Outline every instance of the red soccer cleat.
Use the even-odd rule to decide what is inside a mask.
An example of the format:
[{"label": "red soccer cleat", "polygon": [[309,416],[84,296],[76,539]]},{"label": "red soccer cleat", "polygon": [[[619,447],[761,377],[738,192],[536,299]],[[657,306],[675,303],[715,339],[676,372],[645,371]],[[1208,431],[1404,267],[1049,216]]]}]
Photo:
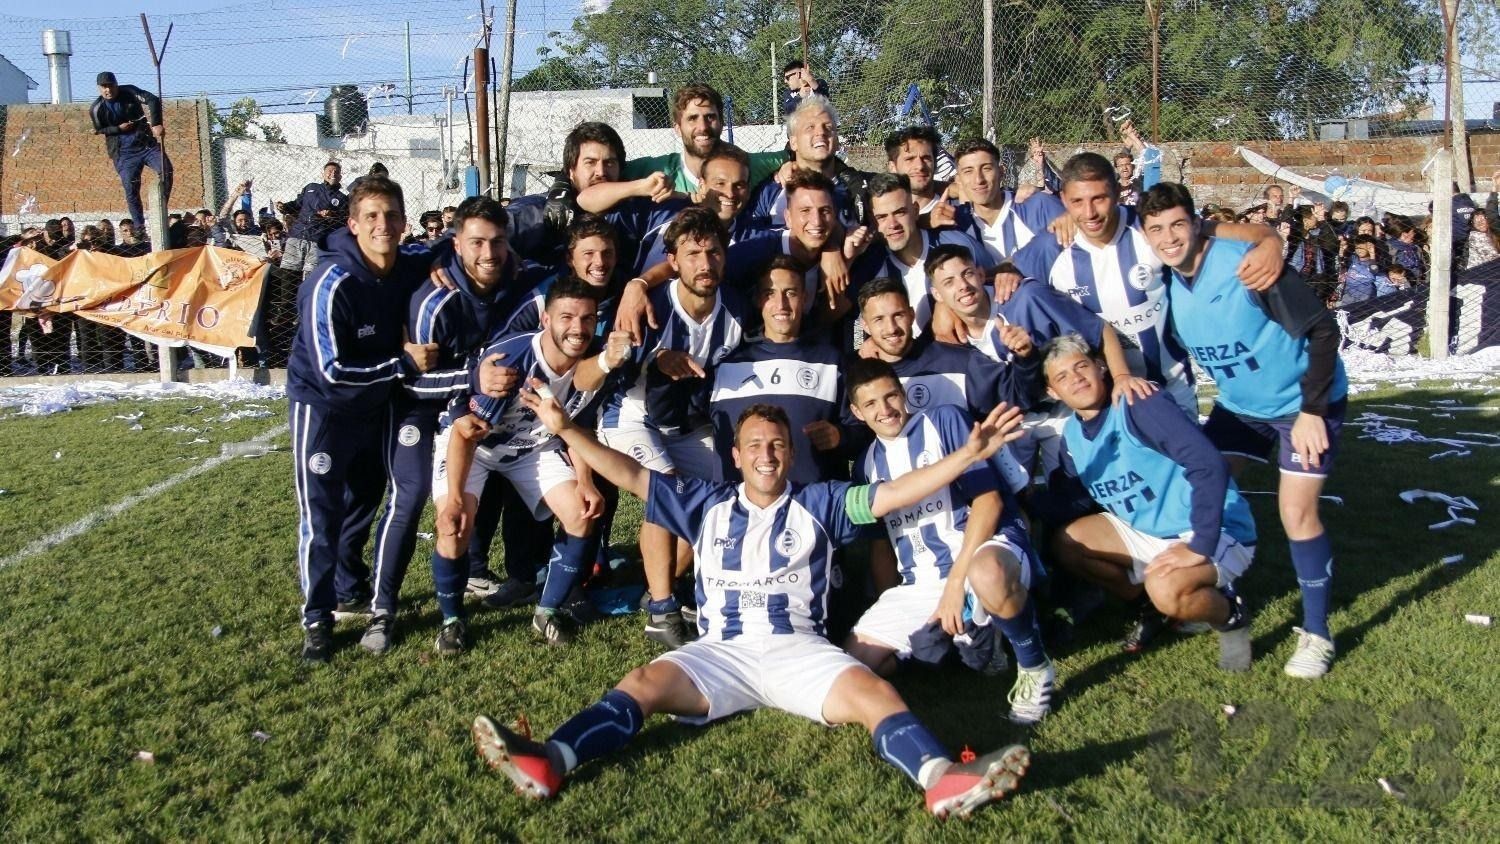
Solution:
[{"label": "red soccer cleat", "polygon": [[563,774],[554,767],[544,745],[497,724],[488,717],[482,715],[475,718],[471,731],[477,752],[489,767],[506,775],[513,783],[518,793],[529,799],[538,800],[550,798],[557,794],[563,783]]},{"label": "red soccer cleat", "polygon": [[1030,754],[1025,746],[1013,745],[966,762],[954,763],[926,793],[927,809],[941,820],[954,815],[965,819],[976,810],[1017,790],[1030,764]]}]

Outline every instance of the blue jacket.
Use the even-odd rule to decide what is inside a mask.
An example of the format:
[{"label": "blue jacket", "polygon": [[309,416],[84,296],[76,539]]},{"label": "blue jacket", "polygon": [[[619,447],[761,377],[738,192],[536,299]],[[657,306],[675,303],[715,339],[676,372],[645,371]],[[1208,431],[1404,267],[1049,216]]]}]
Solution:
[{"label": "blue jacket", "polygon": [[418,375],[414,362],[404,352],[402,334],[412,293],[417,285],[426,283],[431,260],[426,250],[404,247],[391,274],[379,279],[365,263],[353,234],[342,228],[327,236],[318,264],[299,288],[297,302],[300,317],[288,364],[287,391],[289,399],[344,413],[367,413],[388,402],[399,379]]},{"label": "blue jacket", "polygon": [[[288,233],[289,238],[295,238],[317,243],[324,235],[342,226],[347,219],[349,199],[340,186],[329,185],[322,181],[310,183],[304,187],[298,198],[298,217],[293,223]],[[326,217],[319,217],[317,211],[328,210],[332,212]]]},{"label": "blue jacket", "polygon": [[486,293],[479,292],[465,273],[460,259],[450,240],[440,242],[432,255],[458,287],[451,290],[419,282],[410,299],[406,325],[407,333],[413,343],[437,343],[440,357],[431,370],[405,379],[404,386],[409,397],[423,403],[431,402],[433,414],[440,412],[454,397],[467,391],[473,358],[509,316],[520,293],[514,290],[515,256],[510,257],[496,286]]}]

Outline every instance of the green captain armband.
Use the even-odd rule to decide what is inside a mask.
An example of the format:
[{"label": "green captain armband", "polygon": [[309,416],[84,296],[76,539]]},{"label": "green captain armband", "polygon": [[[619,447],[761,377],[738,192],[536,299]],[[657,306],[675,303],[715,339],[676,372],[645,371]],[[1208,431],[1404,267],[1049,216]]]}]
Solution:
[{"label": "green captain armband", "polygon": [[874,524],[878,521],[873,513],[872,508],[876,484],[865,484],[867,485],[850,486],[846,492],[845,503],[846,513],[855,524],[862,525]]}]

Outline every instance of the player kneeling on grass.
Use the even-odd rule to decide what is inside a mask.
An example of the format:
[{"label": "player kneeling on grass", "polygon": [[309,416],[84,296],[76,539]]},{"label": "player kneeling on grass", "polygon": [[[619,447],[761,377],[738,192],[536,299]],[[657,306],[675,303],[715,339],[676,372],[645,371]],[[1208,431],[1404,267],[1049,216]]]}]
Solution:
[{"label": "player kneeling on grass", "polygon": [[[1048,713],[1057,672],[1043,649],[1034,606],[1028,593],[1035,555],[1019,510],[996,468],[986,461],[968,466],[955,480],[907,507],[892,511],[883,520],[897,557],[901,583],[885,591],[855,625],[845,649],[882,676],[894,673],[898,660],[912,656],[914,638],[936,623],[951,638],[965,630],[964,613],[970,597],[975,598],[974,621],[982,627],[992,615],[1016,651],[1019,671],[1009,698],[1013,723],[1036,723]],[[887,481],[963,449],[967,419],[959,409],[948,404],[913,414],[908,411],[905,393],[890,363],[862,358],[851,365],[847,375],[853,412],[877,437],[856,469],[859,481]]]},{"label": "player kneeling on grass", "polygon": [[1327,620],[1332,572],[1332,547],[1318,514],[1320,493],[1330,471],[1346,407],[1347,379],[1338,351],[1341,337],[1334,317],[1297,273],[1289,269],[1266,292],[1250,292],[1241,282],[1236,269],[1250,245],[1207,236],[1194,214],[1191,194],[1179,183],[1161,183],[1143,195],[1138,210],[1147,242],[1171,270],[1169,280],[1171,331],[1219,386],[1215,404],[1202,430],[1229,459],[1231,472],[1238,474],[1248,459],[1263,461],[1274,445],[1278,448],[1280,472],[1278,504],[1302,598],[1304,618],[1294,653],[1284,667],[1287,675],[1311,679],[1325,675],[1335,655]]},{"label": "player kneeling on grass", "polygon": [[477,749],[489,765],[507,775],[523,795],[538,799],[555,795],[572,768],[623,747],[654,713],[672,714],[690,723],[707,723],[747,710],[770,706],[826,724],[861,723],[872,733],[877,753],[925,788],[928,810],[940,817],[963,815],[1014,790],[1029,763],[1029,751],[1016,745],[961,764],[952,762],[939,742],[909,711],[893,687],[825,638],[830,562],[836,548],[854,541],[862,526],[912,506],[951,483],[973,463],[987,459],[1019,433],[1020,411],[1000,405],[953,454],[892,481],[863,485],[832,481],[805,485],[788,483],[793,456],[787,415],[778,407],[762,404],[747,407],[737,421],[732,457],[746,479],[739,485],[649,471],[627,455],[601,445],[554,401],[530,392],[522,397],[543,423],[601,475],[645,501],[645,519],[692,543],[696,554],[700,637],[630,673],[598,702],[569,719],[544,742],[533,742],[480,715],[472,727]]},{"label": "player kneeling on grass", "polygon": [[1220,666],[1226,670],[1247,670],[1250,664],[1249,611],[1231,585],[1252,563],[1256,532],[1249,508],[1229,476],[1225,462],[1197,426],[1166,393],[1158,392],[1131,401],[1113,400],[1106,368],[1080,336],[1066,333],[1045,345],[1043,366],[1049,394],[1074,411],[1063,427],[1060,478],[1054,478],[1054,489],[1075,478],[1107,512],[1077,518],[1056,535],[1057,564],[1127,600],[1138,599],[1142,590],[1157,611],[1175,620],[1208,622],[1220,633]]},{"label": "player kneeling on grass", "polygon": [[[595,520],[603,513],[603,499],[593,484],[588,465],[564,454],[564,445],[538,422],[534,413],[512,394],[502,398],[460,397],[448,411],[452,424],[436,438],[432,487],[437,516],[433,568],[437,599],[445,621],[435,644],[439,654],[461,654],[468,646],[463,602],[468,574],[466,555],[480,495],[490,472],[499,472],[510,482],[538,520],[554,514],[562,527],[553,546],[547,574],[532,626],[550,644],[566,644],[576,633],[576,623],[559,608],[596,553]],[[538,390],[555,397],[572,417],[590,415],[608,369],[621,363],[630,350],[627,335],[615,333],[602,353],[595,335],[598,291],[579,279],[561,279],[548,290],[540,332],[509,335],[490,344],[476,359],[483,360],[498,353]]]}]

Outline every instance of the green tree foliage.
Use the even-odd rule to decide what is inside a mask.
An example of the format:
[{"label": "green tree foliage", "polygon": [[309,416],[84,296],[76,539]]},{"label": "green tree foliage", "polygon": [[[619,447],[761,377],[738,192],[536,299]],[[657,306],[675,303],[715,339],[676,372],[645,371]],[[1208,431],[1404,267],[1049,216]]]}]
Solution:
[{"label": "green tree foliage", "polygon": [[211,110],[211,131],[219,137],[230,138],[255,139],[251,129],[257,130],[261,135],[260,139],[272,143],[287,143],[280,127],[273,124],[263,124],[257,120],[264,114],[255,99],[251,97],[242,97],[231,104],[226,111]]},{"label": "green tree foliage", "polygon": [[[1160,119],[1162,139],[1307,137],[1319,120],[1425,103],[1427,92],[1410,71],[1441,59],[1441,17],[1435,0],[1156,0],[1160,11],[1161,79]],[[636,87],[654,70],[664,86],[705,80],[733,99],[737,123],[768,121],[781,88],[769,51],[777,44],[777,65],[802,51],[784,43],[799,36],[795,4],[767,0],[616,0],[604,11],[578,18],[560,57],[549,57],[521,82],[533,91],[564,81],[567,87]],[[1144,0],[995,0],[996,127],[1001,142],[1021,143],[1031,136],[1078,142],[1112,137],[1108,107],[1129,108],[1144,131],[1151,102],[1150,25]],[[944,135],[977,134],[982,93],[981,0],[826,0],[813,6],[809,62],[816,75],[829,81],[848,136],[874,142],[905,120],[896,112],[915,83]]]}]

